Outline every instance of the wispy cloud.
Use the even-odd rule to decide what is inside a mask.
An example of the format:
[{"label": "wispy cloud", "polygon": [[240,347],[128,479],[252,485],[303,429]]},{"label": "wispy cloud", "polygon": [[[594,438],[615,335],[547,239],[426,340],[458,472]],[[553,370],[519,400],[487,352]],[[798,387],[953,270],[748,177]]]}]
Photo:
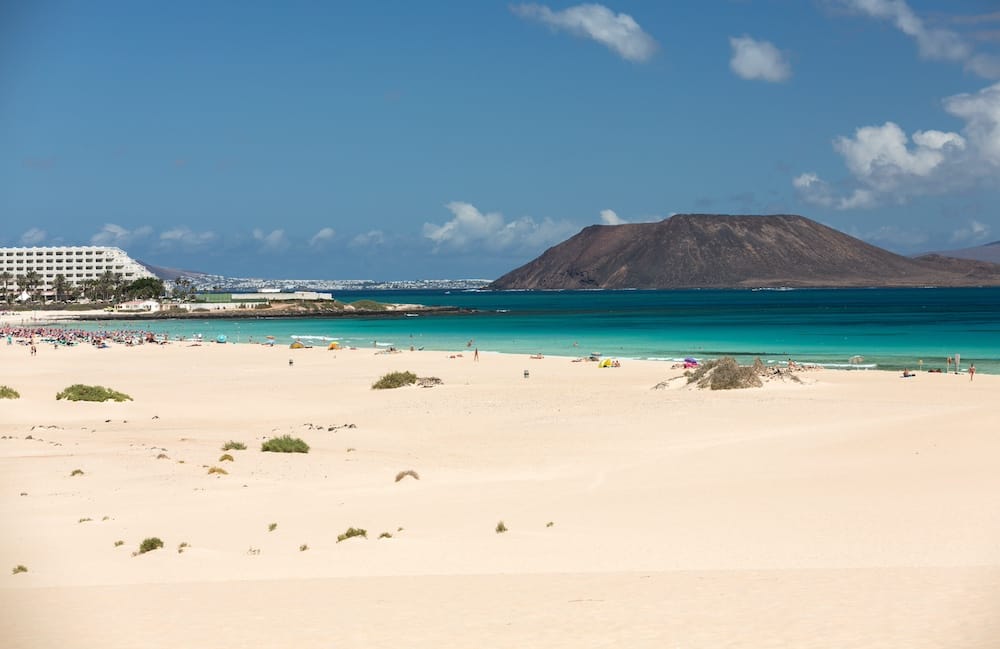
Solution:
[{"label": "wispy cloud", "polygon": [[970,244],[985,240],[989,237],[991,230],[989,225],[976,220],[970,220],[968,224],[952,232],[951,238],[951,242],[956,243],[966,243]]},{"label": "wispy cloud", "polygon": [[356,235],[351,241],[350,246],[355,247],[379,246],[385,244],[385,236],[382,230],[370,230],[370,231]]},{"label": "wispy cloud", "polygon": [[22,159],[22,164],[25,168],[41,170],[48,170],[53,168],[56,164],[55,158],[49,157],[29,157]]},{"label": "wispy cloud", "polygon": [[606,225],[620,225],[628,222],[618,216],[616,212],[610,209],[600,210],[600,218],[602,223]]},{"label": "wispy cloud", "polygon": [[288,249],[290,245],[283,229],[276,229],[266,233],[260,229],[255,228],[252,232],[253,239],[259,242],[261,251],[271,253],[277,253],[282,252]]},{"label": "wispy cloud", "polygon": [[905,0],[834,0],[837,4],[851,11],[889,22],[916,42],[920,56],[925,59],[958,62],[964,63],[969,71],[985,78],[993,79],[1000,78],[1000,60],[995,56],[988,54],[977,54],[969,38],[951,29],[932,27],[911,8]]},{"label": "wispy cloud", "polygon": [[102,226],[100,231],[90,237],[90,242],[94,245],[102,245],[123,247],[148,237],[153,233],[153,229],[149,226],[143,226],[130,230],[119,225],[111,223],[107,223]]},{"label": "wispy cloud", "polygon": [[930,238],[925,232],[920,232],[903,229],[893,225],[884,225],[863,233],[855,228],[850,228],[848,232],[850,235],[873,244],[898,249],[914,250],[923,247]]},{"label": "wispy cloud", "polygon": [[452,202],[445,207],[454,215],[452,219],[442,224],[424,223],[423,235],[433,242],[435,251],[446,249],[466,251],[479,250],[493,251],[534,250],[560,241],[577,229],[571,223],[547,219],[536,221],[530,217],[523,217],[509,222],[499,213],[483,213],[470,203]]},{"label": "wispy cloud", "polygon": [[36,227],[32,227],[23,233],[20,238],[20,244],[27,246],[35,246],[43,242],[47,237],[47,232],[44,230]]},{"label": "wispy cloud", "polygon": [[802,199],[813,204],[848,209],[868,207],[887,201],[895,203],[906,202],[911,196],[946,193],[981,183],[997,185],[1000,180],[1000,82],[974,93],[964,93],[946,98],[942,103],[946,112],[963,120],[965,124],[960,133],[935,130],[914,131],[909,137],[895,122],[857,128],[852,136],[839,136],[833,142],[833,149],[842,156],[855,188],[842,196],[815,173],[800,174],[791,181]]},{"label": "wispy cloud", "polygon": [[308,244],[310,248],[318,249],[325,247],[328,243],[334,239],[336,233],[334,229],[329,227],[324,227],[318,231],[311,237]]},{"label": "wispy cloud", "polygon": [[214,232],[210,231],[197,232],[192,230],[186,226],[179,226],[160,233],[158,247],[171,249],[176,248],[184,250],[194,250],[201,249],[215,243],[218,238]]},{"label": "wispy cloud", "polygon": [[519,4],[511,6],[512,13],[522,18],[542,23],[557,31],[561,30],[596,41],[607,47],[626,60],[638,62],[648,61],[657,49],[657,42],[642,29],[632,16],[622,13],[616,14],[608,8],[599,4],[581,4],[559,11],[554,11],[547,6],[539,4]]},{"label": "wispy cloud", "polygon": [[738,76],[747,80],[759,80],[771,82],[781,82],[790,78],[792,73],[787,57],[770,42],[751,38],[745,35],[741,37],[730,37],[730,42],[732,53],[730,68]]}]

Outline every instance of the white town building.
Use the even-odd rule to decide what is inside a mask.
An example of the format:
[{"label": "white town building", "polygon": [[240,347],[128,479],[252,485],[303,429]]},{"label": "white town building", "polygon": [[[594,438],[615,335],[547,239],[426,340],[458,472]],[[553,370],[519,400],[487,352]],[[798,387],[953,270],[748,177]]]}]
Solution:
[{"label": "white town building", "polygon": [[40,279],[37,289],[44,295],[51,296],[56,275],[63,274],[68,286],[75,287],[88,280],[96,280],[109,271],[127,283],[143,278],[156,278],[154,274],[119,248],[106,246],[62,246],[58,247],[14,247],[0,248],[0,273],[9,273],[8,289],[23,288],[20,282],[23,277],[34,270]]}]

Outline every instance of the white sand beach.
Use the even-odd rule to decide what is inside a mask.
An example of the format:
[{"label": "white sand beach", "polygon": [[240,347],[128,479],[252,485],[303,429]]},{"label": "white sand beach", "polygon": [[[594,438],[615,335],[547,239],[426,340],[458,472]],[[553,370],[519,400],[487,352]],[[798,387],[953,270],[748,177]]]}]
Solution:
[{"label": "white sand beach", "polygon": [[[409,647],[946,648],[1000,647],[1000,423],[999,376],[920,373],[910,380],[889,372],[801,372],[803,383],[772,382],[759,389],[714,392],[683,387],[683,379],[660,391],[651,387],[683,372],[664,363],[630,361],[615,369],[560,358],[468,353],[306,349],[178,343],[162,345],[58,348],[0,344],[1,383],[19,391],[21,399],[0,401],[0,626],[4,647]],[[134,401],[97,403],[56,401],[56,392],[73,383],[100,384],[128,393]],[[442,386],[371,390],[373,381],[397,369],[442,379]],[[308,454],[261,453],[261,441],[284,433],[304,439],[312,448]],[[247,444],[231,461],[219,461],[228,439]],[[164,548],[133,557],[146,537],[162,538]],[[350,527],[367,529],[367,538],[336,539]],[[420,474],[394,481],[406,469]]]}]

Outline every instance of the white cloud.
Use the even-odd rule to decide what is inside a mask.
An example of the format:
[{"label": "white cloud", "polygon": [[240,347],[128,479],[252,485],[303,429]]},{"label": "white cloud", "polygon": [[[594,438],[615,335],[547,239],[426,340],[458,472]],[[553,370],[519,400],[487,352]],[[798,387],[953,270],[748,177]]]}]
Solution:
[{"label": "white cloud", "polygon": [[260,249],[265,252],[282,252],[290,246],[283,229],[276,229],[268,233],[266,233],[259,229],[252,230],[252,235],[255,240],[261,243]]},{"label": "white cloud", "polygon": [[626,60],[644,62],[650,59],[657,49],[657,43],[650,35],[646,33],[630,15],[622,13],[616,14],[605,6],[598,4],[581,4],[559,11],[554,11],[545,5],[533,4],[521,4],[511,6],[511,11],[520,17],[545,24],[556,30],[564,30],[576,35],[594,40],[606,46]]},{"label": "white cloud", "polygon": [[823,180],[815,173],[810,172],[801,174],[793,179],[792,183],[797,192],[802,199],[811,204],[829,207],[834,205],[835,201],[832,190],[827,182]]},{"label": "white cloud", "polygon": [[964,131],[975,154],[994,167],[993,172],[997,172],[996,167],[1000,167],[1000,81],[975,93],[963,93],[949,97],[944,100],[945,111],[966,121]]},{"label": "white cloud", "polygon": [[461,202],[451,202],[446,207],[454,215],[451,220],[441,225],[424,223],[423,234],[434,243],[435,250],[446,248],[458,250],[484,249],[490,251],[519,250],[532,250],[561,241],[576,230],[576,226],[564,221],[557,222],[546,218],[539,222],[529,217],[523,217],[509,222],[499,213],[482,213],[472,204]]},{"label": "white cloud", "polygon": [[826,207],[834,207],[838,209],[855,209],[869,207],[875,205],[875,195],[871,190],[856,188],[852,194],[838,197],[828,183],[814,173],[803,173],[792,180],[793,185],[802,199],[809,203]]},{"label": "white cloud", "polygon": [[989,237],[990,231],[989,225],[983,223],[972,219],[967,225],[954,231],[951,237],[952,243],[964,242],[973,243],[984,240]]},{"label": "white cloud", "polygon": [[153,231],[151,227],[147,226],[142,226],[133,230],[129,230],[116,224],[106,222],[99,232],[95,234],[90,238],[90,242],[94,245],[98,245],[124,247],[136,241],[147,237],[151,235]]},{"label": "white cloud", "polygon": [[359,247],[378,246],[384,244],[385,240],[384,233],[380,230],[370,230],[370,231],[356,235],[352,240],[350,244],[353,247]]},{"label": "white cloud", "polygon": [[603,224],[608,225],[619,225],[627,223],[627,222],[616,214],[616,212],[610,209],[606,209],[600,211],[600,217]]},{"label": "white cloud", "polygon": [[321,248],[331,241],[332,241],[336,234],[334,228],[324,227],[318,231],[309,239],[309,246],[313,248]]},{"label": "white cloud", "polygon": [[1000,187],[1000,82],[974,93],[964,93],[946,98],[942,103],[946,112],[965,121],[961,133],[932,130],[915,131],[908,137],[901,127],[893,122],[858,128],[852,137],[842,136],[833,140],[833,147],[843,158],[854,186],[849,196],[837,196],[830,186],[815,174],[802,174],[791,181],[802,199],[813,204],[849,209],[872,206],[884,202],[903,203],[913,196],[946,193],[961,190],[977,184]]},{"label": "white cloud", "polygon": [[27,246],[35,246],[43,242],[47,237],[47,232],[41,228],[32,227],[23,233],[20,238],[20,244]]},{"label": "white cloud", "polygon": [[185,226],[180,226],[160,233],[158,246],[161,248],[179,248],[187,250],[202,248],[215,242],[217,238],[216,234],[210,231],[200,232],[196,232]]},{"label": "white cloud", "polygon": [[982,77],[993,79],[1000,78],[1000,60],[990,55],[976,54],[970,42],[959,33],[946,29],[928,27],[923,19],[917,15],[905,0],[837,0],[841,6],[877,19],[889,21],[898,29],[915,40],[921,57],[932,60],[963,62],[968,70]]},{"label": "white cloud", "polygon": [[759,41],[747,36],[729,38],[733,56],[730,61],[730,68],[738,76],[747,80],[761,80],[771,82],[782,82],[791,77],[791,66],[786,57],[771,43],[767,41]]},{"label": "white cloud", "polygon": [[853,138],[840,136],[834,140],[834,149],[842,155],[848,168],[855,177],[865,184],[882,191],[892,190],[908,179],[929,177],[955,152],[965,149],[966,139],[957,134],[938,131],[917,131],[912,135],[912,148],[907,137],[899,125],[887,121],[884,125],[857,128]]}]

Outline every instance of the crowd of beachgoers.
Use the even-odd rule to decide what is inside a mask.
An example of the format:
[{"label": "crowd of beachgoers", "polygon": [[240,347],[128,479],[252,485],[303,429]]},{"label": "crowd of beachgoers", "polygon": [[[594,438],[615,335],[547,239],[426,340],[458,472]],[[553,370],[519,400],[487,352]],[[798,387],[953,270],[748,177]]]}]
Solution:
[{"label": "crowd of beachgoers", "polygon": [[37,326],[8,326],[0,327],[0,334],[8,345],[16,343],[32,345],[42,343],[49,343],[57,345],[66,345],[91,344],[97,346],[106,345],[111,342],[127,345],[136,345],[146,343],[161,343],[167,340],[167,335],[157,335],[152,332],[130,329],[89,331],[81,329],[71,329],[59,327]]}]

